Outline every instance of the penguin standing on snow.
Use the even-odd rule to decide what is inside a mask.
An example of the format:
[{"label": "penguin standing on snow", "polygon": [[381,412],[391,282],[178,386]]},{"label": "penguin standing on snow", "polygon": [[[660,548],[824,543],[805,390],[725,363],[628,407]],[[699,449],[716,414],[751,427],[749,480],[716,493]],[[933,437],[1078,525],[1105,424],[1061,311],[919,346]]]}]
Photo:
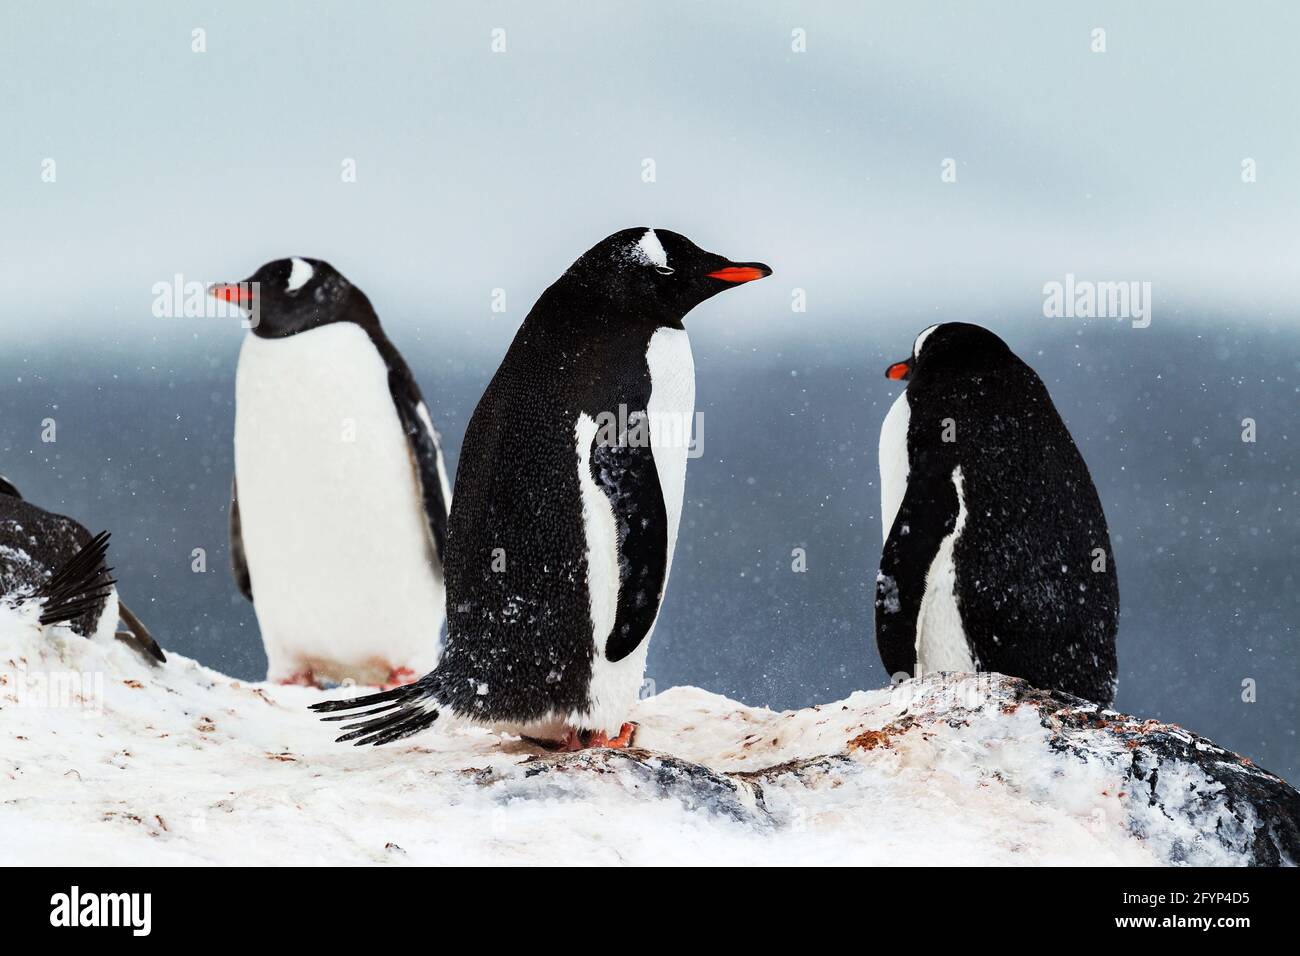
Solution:
[{"label": "penguin standing on snow", "polygon": [[292,258],[269,262],[242,283],[214,286],[211,294],[250,311],[254,319],[241,351],[236,380],[235,471],[230,512],[232,562],[238,587],[255,607],[273,682],[321,685],[351,680],[383,686],[408,682],[436,663],[445,611],[442,564],[449,493],[438,437],[411,370],[383,331],[367,296],[323,260]]},{"label": "penguin standing on snow", "polygon": [[689,433],[694,407],[694,366],[683,318],[694,307],[723,290],[771,274],[765,264],[733,262],[699,248],[681,234],[639,227],[615,233],[586,252],[545,292],[530,311],[468,424],[447,535],[448,641],[439,666],[412,686],[356,699],[315,704],[318,712],[365,710],[325,719],[359,719],[338,740],[380,744],[415,734],[442,716],[576,747],[629,745],[634,727],[626,721],[642,683],[649,641],[666,587],[681,514]]},{"label": "penguin standing on snow", "polygon": [[885,542],[877,581],[875,611],[877,645],[888,673],[917,676],[936,671],[993,671],[1025,679],[1037,687],[1065,691],[1107,706],[1114,698],[1117,669],[1115,643],[1119,609],[1118,585],[1106,520],[1089,471],[1039,377],[991,331],[968,323],[947,323],[928,327],[916,337],[911,358],[891,365],[885,375],[908,384],[885,418],[880,439],[882,518]]},{"label": "penguin standing on snow", "polygon": [[[106,560],[110,534],[106,531],[93,536],[74,519],[46,511],[24,500],[13,484],[0,476],[0,612],[17,615],[19,625],[49,633],[65,628],[78,636],[103,640],[113,636],[126,642],[151,663],[165,663],[166,656],[142,623],[121,603]],[[119,620],[128,628],[118,632]]]}]

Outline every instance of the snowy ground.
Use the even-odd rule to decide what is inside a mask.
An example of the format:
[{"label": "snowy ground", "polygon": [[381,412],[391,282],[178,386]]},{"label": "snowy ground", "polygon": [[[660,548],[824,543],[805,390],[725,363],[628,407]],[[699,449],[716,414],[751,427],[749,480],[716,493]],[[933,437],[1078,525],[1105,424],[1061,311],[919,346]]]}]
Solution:
[{"label": "snowy ground", "polygon": [[1016,699],[1024,685],[1004,679],[946,678],[853,695],[844,701],[785,714],[752,708],[695,688],[676,688],[639,703],[638,749],[559,755],[479,729],[434,732],[379,750],[332,743],[335,725],[320,724],[305,708],[321,691],[237,682],[179,656],[153,669],[123,646],[69,637],[41,640],[0,630],[0,861],[7,864],[726,863],[985,864],[1237,864],[1249,859],[1248,835],[1213,793],[1218,785],[1193,764],[1162,764],[1158,799],[1132,796],[1133,734],[1152,728],[1128,721],[1119,733],[1087,709],[1072,714],[1068,739],[1037,704]]}]

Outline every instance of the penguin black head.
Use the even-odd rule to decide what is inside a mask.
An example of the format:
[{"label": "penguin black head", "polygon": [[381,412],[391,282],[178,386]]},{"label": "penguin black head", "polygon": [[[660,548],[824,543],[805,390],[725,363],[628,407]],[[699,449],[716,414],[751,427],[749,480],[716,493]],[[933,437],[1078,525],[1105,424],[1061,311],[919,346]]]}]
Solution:
[{"label": "penguin black head", "polygon": [[358,321],[374,313],[367,307],[355,313],[350,307],[364,297],[344,276],[323,260],[300,257],[292,257],[266,263],[248,278],[237,283],[215,285],[209,290],[212,295],[252,312],[256,319],[251,325],[254,334],[266,338],[281,338],[337,321]]},{"label": "penguin black head", "polygon": [[2,475],[0,475],[0,495],[16,498],[22,500],[21,494],[14,484]]},{"label": "penguin black head", "polygon": [[997,335],[985,328],[970,323],[954,322],[930,326],[917,335],[910,358],[891,364],[885,371],[886,377],[895,380],[911,381],[916,378],[948,374],[964,374],[995,371],[1009,366],[1017,361],[1010,349]]},{"label": "penguin black head", "polygon": [[736,262],[702,249],[681,234],[663,229],[636,227],[613,233],[580,256],[551,289],[579,294],[585,301],[599,300],[613,305],[618,313],[647,316],[660,324],[680,327],[682,318],[693,308],[721,291],[770,275],[773,270],[759,262]]}]

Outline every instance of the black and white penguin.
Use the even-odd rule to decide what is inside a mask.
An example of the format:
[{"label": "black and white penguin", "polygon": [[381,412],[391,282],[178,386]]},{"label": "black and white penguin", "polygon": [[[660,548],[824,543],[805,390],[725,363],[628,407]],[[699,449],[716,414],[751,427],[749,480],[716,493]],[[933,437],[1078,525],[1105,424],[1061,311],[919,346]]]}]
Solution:
[{"label": "black and white penguin", "polygon": [[238,587],[255,607],[267,655],[269,681],[318,685],[352,681],[379,686],[407,683],[436,664],[445,609],[442,564],[449,490],[438,436],[410,368],[384,332],[367,296],[327,263],[316,259],[290,258],[269,262],[242,283],[214,286],[211,293],[250,312],[250,331],[242,347],[236,377],[235,471],[230,512],[232,562]]},{"label": "black and white penguin", "polygon": [[[0,475],[0,618],[5,618],[0,631],[31,630],[46,635],[66,632],[100,641],[115,637],[130,645],[149,662],[166,663],[166,656],[140,620],[119,600],[116,583],[106,562],[110,534],[106,531],[92,536],[85,527],[69,517],[52,513],[24,500],[15,486]],[[126,627],[118,631],[119,621]]]},{"label": "black and white penguin", "polygon": [[992,671],[1025,679],[1037,687],[1061,690],[1107,706],[1114,699],[1117,671],[1115,644],[1119,610],[1117,579],[1105,515],[1088,469],[1039,376],[989,330],[963,322],[931,326],[916,336],[911,358],[889,366],[886,377],[908,383],[884,420],[880,438],[881,502],[885,541],[876,588],[875,617],[878,648],[888,673],[918,676],[937,671]]},{"label": "black and white penguin", "polygon": [[771,274],[764,264],[735,262],[701,249],[677,232],[640,227],[617,232],[583,254],[541,297],[527,316],[470,420],[462,450],[447,538],[448,640],[439,666],[410,687],[351,700],[322,702],[313,709],[324,712],[365,710],[325,719],[359,719],[338,740],[379,744],[412,735],[439,720],[464,721],[544,740],[561,740],[566,747],[628,745],[634,728],[626,722],[643,680],[649,640],[665,590],[680,521],[694,393],[694,364],[683,319],[692,308],[725,289]]}]

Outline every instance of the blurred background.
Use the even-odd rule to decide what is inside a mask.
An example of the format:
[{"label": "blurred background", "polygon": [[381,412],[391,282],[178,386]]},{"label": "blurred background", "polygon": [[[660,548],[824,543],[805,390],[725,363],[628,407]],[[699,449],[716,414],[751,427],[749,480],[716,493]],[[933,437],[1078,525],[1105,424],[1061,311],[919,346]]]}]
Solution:
[{"label": "blurred background", "polygon": [[[265,260],[296,254],[328,259],[366,291],[420,379],[453,469],[467,418],[533,300],[583,249],[623,226],[663,225],[720,254],[772,264],[774,277],[711,301],[690,315],[705,454],[691,462],[678,552],[648,666],[658,688],[694,683],[757,706],[802,707],[887,682],[873,642],[873,583],[881,542],[876,446],[881,419],[898,390],[882,373],[930,323],[957,318],[989,325],[1042,375],[1093,472],[1111,525],[1122,594],[1119,709],[1184,724],[1294,780],[1300,777],[1300,587],[1300,280],[1300,73],[1293,50],[1300,12],[1292,3],[770,3],[530,3],[417,3],[6,3],[0,26],[0,468],[36,503],[110,530],[122,593],[167,648],[244,679],[265,675],[256,618],[228,574],[226,510],[232,465],[233,377],[243,331],[233,319],[154,315],[156,284],[243,279]],[[1152,323],[1043,316],[1043,286],[1066,278],[1151,282]],[[790,570],[795,547],[807,549],[807,573]],[[206,549],[207,573],[191,571],[192,549]],[[40,441],[44,418],[57,421],[57,442]],[[1257,421],[1257,442],[1242,442],[1243,418]],[[506,312],[491,311],[493,289],[506,290]]]}]

